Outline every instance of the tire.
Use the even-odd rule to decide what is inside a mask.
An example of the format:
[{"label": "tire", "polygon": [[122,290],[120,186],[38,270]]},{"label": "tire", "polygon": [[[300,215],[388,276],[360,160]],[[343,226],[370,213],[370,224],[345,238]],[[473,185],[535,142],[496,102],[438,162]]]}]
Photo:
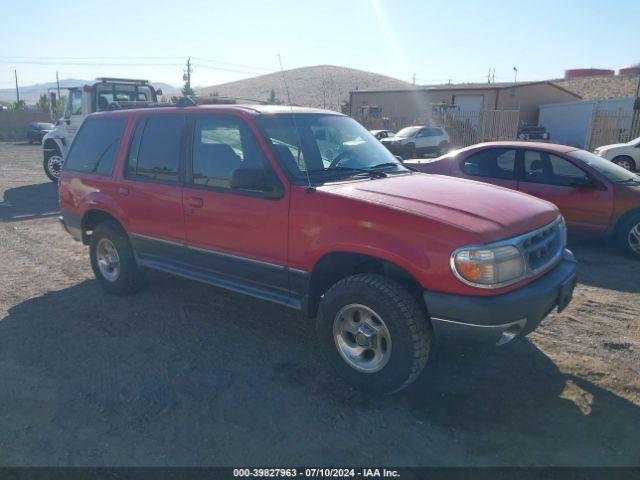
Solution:
[{"label": "tire", "polygon": [[640,260],[640,214],[634,214],[622,221],[617,231],[617,239],[621,247],[630,255],[637,260]]},{"label": "tire", "polygon": [[[92,269],[97,280],[106,291],[115,295],[125,295],[134,293],[145,285],[145,271],[137,265],[133,251],[127,236],[121,226],[116,221],[108,220],[101,223],[94,229],[90,243],[90,259]],[[115,249],[115,255],[112,254]]]},{"label": "tire", "polygon": [[47,176],[51,181],[56,182],[59,180],[60,171],[62,167],[63,163],[63,159],[61,154],[58,149],[54,150],[46,151],[43,162],[43,167],[45,172]]},{"label": "tire", "polygon": [[405,148],[405,155],[402,156],[405,158],[412,159],[417,158],[417,151],[415,145],[416,144],[408,144]]},{"label": "tire", "polygon": [[437,152],[437,157],[439,157],[447,153],[449,148],[449,145],[447,141],[443,141],[439,144]]},{"label": "tire", "polygon": [[[343,279],[330,288],[323,297],[316,323],[316,329],[320,347],[326,360],[338,374],[356,389],[374,393],[394,393],[406,387],[416,379],[426,365],[431,343],[431,334],[424,312],[406,289],[392,279],[376,274],[358,274]],[[353,329],[357,324],[356,335],[344,329]],[[348,361],[349,351],[355,354]],[[361,349],[362,353],[355,353],[353,349]],[[371,343],[367,345],[367,332]],[[371,336],[371,326],[376,331]],[[370,318],[366,323],[362,318]]]},{"label": "tire", "polygon": [[637,166],[633,158],[632,158],[628,156],[618,156],[613,159],[612,162],[630,171],[635,171]]}]

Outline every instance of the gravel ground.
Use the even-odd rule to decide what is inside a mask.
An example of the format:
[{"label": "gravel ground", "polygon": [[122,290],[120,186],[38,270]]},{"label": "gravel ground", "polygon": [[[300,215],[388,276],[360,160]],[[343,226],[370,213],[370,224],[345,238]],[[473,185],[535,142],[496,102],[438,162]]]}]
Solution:
[{"label": "gravel ground", "polygon": [[480,350],[444,344],[437,346],[423,375],[408,389],[394,396],[372,397],[353,391],[330,373],[318,359],[311,323],[283,308],[177,278],[153,273],[149,287],[135,296],[118,298],[105,294],[94,281],[89,266],[87,248],[74,241],[56,224],[57,192],[42,171],[40,147],[6,143],[0,144],[0,279],[0,465],[305,465],[582,465],[639,465],[640,459],[640,266],[601,242],[571,245],[582,265],[574,302],[564,313],[551,315],[536,332],[501,349]]}]

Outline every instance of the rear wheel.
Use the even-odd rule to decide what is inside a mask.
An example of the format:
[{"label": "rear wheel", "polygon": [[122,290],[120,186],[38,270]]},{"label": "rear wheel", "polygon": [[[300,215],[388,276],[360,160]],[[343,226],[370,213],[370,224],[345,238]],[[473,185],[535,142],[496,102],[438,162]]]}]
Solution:
[{"label": "rear wheel", "polygon": [[101,223],[95,228],[91,236],[90,249],[90,258],[93,271],[96,278],[104,289],[110,293],[117,295],[124,295],[136,292],[144,285],[145,273],[136,263],[134,254],[126,234],[120,226],[114,221],[109,220]]},{"label": "rear wheel", "polygon": [[620,156],[615,158],[611,161],[616,164],[630,171],[635,171],[636,167],[635,161],[631,157],[625,156]]},{"label": "rear wheel", "polygon": [[403,389],[417,378],[427,361],[431,339],[424,312],[413,297],[398,283],[386,277],[372,274],[358,274],[344,279],[337,283],[324,295],[317,320],[317,334],[325,357],[339,375],[357,389],[379,393],[391,393]]},{"label": "rear wheel", "polygon": [[633,257],[638,260],[640,260],[640,214],[635,214],[624,220],[621,224],[618,230],[618,240],[622,247]]},{"label": "rear wheel", "polygon": [[58,149],[46,151],[43,163],[44,170],[46,174],[51,181],[58,182],[63,163],[63,159],[62,155]]}]

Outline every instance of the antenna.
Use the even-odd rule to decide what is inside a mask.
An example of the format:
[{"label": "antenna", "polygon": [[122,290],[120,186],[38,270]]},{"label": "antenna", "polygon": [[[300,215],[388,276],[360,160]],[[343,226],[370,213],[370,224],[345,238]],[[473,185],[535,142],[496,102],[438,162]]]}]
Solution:
[{"label": "antenna", "polygon": [[[298,138],[297,154],[297,158],[296,162],[299,166],[300,159],[301,149],[301,143],[302,143],[297,123],[296,118],[291,101],[290,93],[287,85],[286,78],[281,59],[280,54],[278,54],[278,58],[283,81],[284,86],[290,108],[295,131]],[[307,185],[306,192],[310,194],[315,192],[315,188],[311,184],[308,166],[305,158],[305,169],[307,181]]]}]

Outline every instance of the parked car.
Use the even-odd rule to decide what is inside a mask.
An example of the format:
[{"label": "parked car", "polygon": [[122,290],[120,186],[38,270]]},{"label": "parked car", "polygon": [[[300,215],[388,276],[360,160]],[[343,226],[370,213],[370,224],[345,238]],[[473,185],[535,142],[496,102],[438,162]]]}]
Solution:
[{"label": "parked car", "polygon": [[449,145],[449,137],[446,131],[442,127],[420,126],[412,126],[401,129],[394,137],[385,138],[381,140],[384,146],[394,154],[399,155],[404,158],[411,158],[428,153],[434,153],[439,156],[447,152]]},{"label": "parked car", "polygon": [[529,141],[535,140],[540,141],[544,141],[549,140],[549,135],[544,126],[526,125],[522,125],[518,128],[517,137],[518,140]]},{"label": "parked car", "polygon": [[599,147],[594,150],[595,154],[612,162],[630,171],[640,170],[640,137],[630,141],[631,142],[617,144],[607,145]]},{"label": "parked car", "polygon": [[107,111],[114,108],[128,108],[152,105],[157,103],[158,95],[162,95],[162,91],[154,89],[148,81],[144,80],[113,78],[97,78],[95,84],[68,88],[67,103],[65,107],[64,116],[61,122],[56,122],[55,128],[43,137],[43,168],[50,180],[57,182],[62,165],[67,152],[74,139],[75,135],[86,116],[94,112]]},{"label": "parked car", "polygon": [[96,278],[108,293],[128,294],[143,286],[145,269],[156,269],[283,305],[312,318],[327,362],[357,388],[380,392],[395,392],[414,381],[427,362],[431,341],[465,334],[498,346],[533,330],[553,308],[563,309],[569,304],[575,283],[576,262],[565,246],[564,222],[556,207],[533,197],[477,182],[421,174],[405,167],[355,120],[335,112],[302,108],[236,105],[126,110],[89,115],[71,146],[61,174],[59,188],[63,226],[77,239],[89,245],[90,262]]},{"label": "parked car", "polygon": [[373,136],[379,140],[386,138],[392,137],[396,135],[394,131],[388,130],[371,130],[370,132]]},{"label": "parked car", "polygon": [[36,143],[36,142],[41,143],[44,136],[55,128],[52,123],[38,122],[34,122],[29,124],[27,131],[26,137],[29,144]]},{"label": "parked car", "polygon": [[636,259],[640,259],[640,177],[592,153],[572,147],[554,144],[521,142],[492,142],[472,146],[446,155],[429,164],[412,162],[408,164],[420,171],[477,180],[505,187],[539,197],[557,205],[566,220],[569,232],[576,235],[603,238],[613,238]]}]

